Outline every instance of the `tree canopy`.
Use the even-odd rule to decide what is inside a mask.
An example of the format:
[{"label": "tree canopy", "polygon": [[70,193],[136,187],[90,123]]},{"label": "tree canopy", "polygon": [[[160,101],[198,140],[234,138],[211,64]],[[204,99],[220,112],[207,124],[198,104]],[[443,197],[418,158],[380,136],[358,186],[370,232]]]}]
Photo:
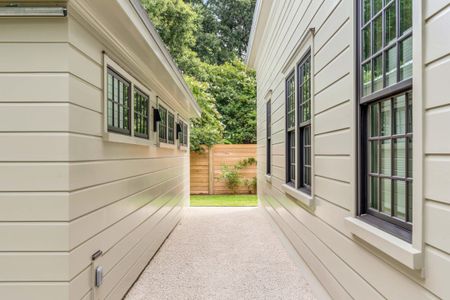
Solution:
[{"label": "tree canopy", "polygon": [[247,68],[242,60],[246,47],[250,29],[255,0],[141,0],[153,23],[184,76],[203,112],[201,118],[193,121],[193,127],[191,131],[191,150],[197,151],[201,149],[202,144],[209,146],[220,143],[256,143],[256,84],[255,73]]}]

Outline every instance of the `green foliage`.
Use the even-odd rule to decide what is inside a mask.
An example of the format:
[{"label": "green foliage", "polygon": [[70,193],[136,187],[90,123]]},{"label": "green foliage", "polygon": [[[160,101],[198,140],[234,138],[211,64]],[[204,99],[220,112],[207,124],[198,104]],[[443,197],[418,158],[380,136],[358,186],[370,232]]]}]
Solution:
[{"label": "green foliage", "polygon": [[190,5],[181,0],[141,0],[142,5],[147,11],[156,29],[172,55],[178,64],[187,55],[192,55],[191,49],[196,43],[196,39],[195,32],[198,32],[200,17]]},{"label": "green foliage", "polygon": [[222,121],[225,126],[224,138],[228,143],[235,144],[249,144],[256,143],[256,79],[255,72],[247,68],[242,61],[236,59],[222,65],[218,65],[210,67],[208,81],[210,85],[209,91],[216,100],[218,111],[223,117]]},{"label": "green foliage", "polygon": [[245,179],[244,181],[244,185],[247,186],[249,194],[256,194],[257,190],[257,178],[256,176],[250,179]]},{"label": "green foliage", "polygon": [[242,58],[245,53],[251,29],[252,19],[256,0],[188,0],[200,16],[200,27],[197,36],[197,41],[194,47],[194,51],[198,54],[202,61],[212,64],[222,64],[233,60],[237,58]]},{"label": "green foliage", "polygon": [[186,81],[190,87],[202,110],[201,118],[193,120],[193,125],[190,136],[190,142],[191,150],[194,151],[201,152],[202,149],[201,144],[210,147],[215,144],[222,143],[223,139],[223,125],[220,121],[221,117],[215,105],[214,99],[207,91],[208,87],[206,83],[199,82],[194,78],[189,76],[185,76]]},{"label": "green foliage", "polygon": [[241,58],[245,52],[250,29],[255,0],[141,0],[156,28],[178,66],[183,72],[186,80],[203,112],[201,118],[193,121],[190,144],[193,151],[199,151],[201,144],[209,146],[219,143],[256,143],[256,82],[255,73],[247,69]]},{"label": "green foliage", "polygon": [[224,181],[227,188],[231,190],[235,195],[240,185],[245,184],[247,187],[252,186],[253,183],[246,180],[243,180],[239,170],[241,170],[254,164],[256,164],[256,158],[249,158],[240,161],[236,164],[231,166],[229,165],[222,165],[221,170],[221,175],[217,178]]}]

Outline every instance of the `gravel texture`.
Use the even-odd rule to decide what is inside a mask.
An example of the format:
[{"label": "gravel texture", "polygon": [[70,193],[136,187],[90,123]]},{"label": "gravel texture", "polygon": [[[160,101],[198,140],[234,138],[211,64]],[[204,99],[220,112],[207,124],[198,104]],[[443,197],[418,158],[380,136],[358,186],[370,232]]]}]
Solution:
[{"label": "gravel texture", "polygon": [[293,261],[275,233],[270,223],[258,208],[224,208],[189,208],[185,216],[158,252],[129,292],[125,299],[130,300],[157,299],[315,299],[310,286],[303,276],[302,271]]}]

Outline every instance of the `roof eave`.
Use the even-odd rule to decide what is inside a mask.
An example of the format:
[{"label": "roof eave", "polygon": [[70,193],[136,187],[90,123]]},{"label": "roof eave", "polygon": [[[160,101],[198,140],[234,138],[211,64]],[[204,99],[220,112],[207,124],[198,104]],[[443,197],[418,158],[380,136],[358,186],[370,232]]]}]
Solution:
[{"label": "roof eave", "polygon": [[255,9],[250,36],[247,48],[246,63],[249,67],[254,68],[256,59],[258,46],[262,39],[266,26],[269,15],[273,2],[272,0],[257,0],[255,7]]},{"label": "roof eave", "polygon": [[176,65],[171,55],[167,49],[159,34],[157,32],[148,16],[147,12],[139,0],[130,0],[131,3],[149,32],[155,40],[166,61],[166,64],[169,68],[169,72],[173,75],[174,79],[184,91],[187,97],[190,101],[194,108],[197,116],[201,116],[201,109],[197,102],[196,102],[195,98],[183,77],[182,73]]}]

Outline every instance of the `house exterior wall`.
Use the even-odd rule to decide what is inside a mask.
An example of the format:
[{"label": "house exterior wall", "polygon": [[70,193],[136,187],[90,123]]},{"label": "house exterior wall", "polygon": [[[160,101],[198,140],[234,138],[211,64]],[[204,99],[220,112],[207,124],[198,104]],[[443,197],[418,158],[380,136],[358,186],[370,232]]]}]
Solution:
[{"label": "house exterior wall", "polygon": [[[397,253],[394,239],[385,236],[377,240],[389,241],[388,250],[360,237],[347,220],[356,217],[357,191],[356,64],[356,40],[355,1],[312,1],[260,1],[256,14],[261,18],[253,23],[257,31],[253,36],[249,64],[256,69],[258,100],[257,108],[258,138],[258,193],[261,205],[270,215],[334,299],[450,299],[450,288],[445,281],[450,274],[450,239],[445,229],[450,226],[450,167],[448,157],[450,146],[446,128],[450,125],[448,79],[450,75],[450,43],[446,36],[450,22],[449,1],[414,1],[414,69],[413,73],[414,115],[414,165],[415,171],[413,244],[404,247],[414,260],[408,267]],[[312,69],[313,187],[311,200],[286,190],[285,107],[285,80],[308,49],[311,49]],[[271,100],[271,154],[271,176],[266,176],[266,102]]]},{"label": "house exterior wall", "polygon": [[[147,42],[129,22],[140,23],[137,14],[133,16],[131,3],[97,1],[93,4],[116,10],[117,18],[124,21],[129,34],[109,27],[109,36],[95,28],[88,22],[80,1],[72,1],[66,18],[0,19],[0,122],[0,278],[0,299],[92,299],[121,299],[134,282],[181,217],[189,196],[189,151],[175,146],[161,145],[157,142],[158,135],[152,131],[149,142],[141,144],[134,140],[116,142],[105,130],[104,79],[106,63],[112,61],[149,92],[152,107],[162,102],[186,121],[191,117],[176,94],[167,93],[169,81],[160,80],[133,57],[151,60],[156,58],[149,50]],[[104,279],[100,288],[94,288],[93,268],[97,266],[103,266]],[[111,14],[92,8],[89,12],[112,22]],[[92,264],[91,257],[99,249],[104,254]]]}]

